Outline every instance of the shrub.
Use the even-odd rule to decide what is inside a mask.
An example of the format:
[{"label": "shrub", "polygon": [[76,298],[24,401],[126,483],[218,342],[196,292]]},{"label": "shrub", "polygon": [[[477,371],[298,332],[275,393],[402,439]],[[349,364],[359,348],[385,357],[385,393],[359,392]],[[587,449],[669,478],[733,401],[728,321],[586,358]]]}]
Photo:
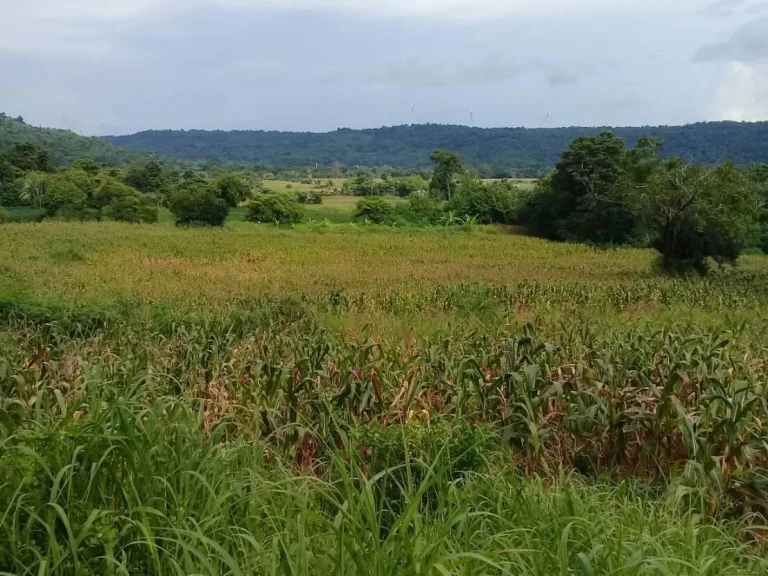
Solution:
[{"label": "shrub", "polygon": [[438,201],[424,192],[415,192],[409,198],[407,203],[398,204],[395,209],[397,216],[402,218],[411,223],[422,225],[430,225],[439,223],[442,215],[442,210]]},{"label": "shrub", "polygon": [[393,221],[395,213],[395,210],[391,203],[381,197],[372,196],[360,200],[357,204],[355,215],[359,220],[367,220],[373,223],[380,224]]},{"label": "shrub", "polygon": [[304,216],[304,212],[298,201],[287,195],[276,193],[268,193],[258,195],[248,202],[246,220],[253,222],[266,222],[297,223],[302,221]]},{"label": "shrub", "polygon": [[302,204],[310,204],[317,205],[322,204],[322,195],[317,192],[318,191],[302,191],[298,192],[297,197],[297,201]]},{"label": "shrub", "polygon": [[148,196],[112,178],[104,178],[103,182],[94,195],[94,204],[101,209],[101,215],[106,219],[137,223],[152,223],[158,220],[157,208],[152,203]]},{"label": "shrub", "polygon": [[429,182],[420,176],[407,176],[403,177],[392,178],[390,181],[392,184],[393,193],[398,196],[403,198],[408,197],[417,192],[422,191],[427,191],[429,188]]},{"label": "shrub", "polygon": [[463,183],[459,186],[456,193],[447,206],[447,210],[453,212],[463,220],[474,216],[480,224],[511,224],[515,222],[518,205],[518,189],[506,183],[496,183],[487,185],[478,180],[471,180]]},{"label": "shrub", "polygon": [[55,179],[47,186],[46,191],[41,203],[41,207],[45,209],[46,213],[49,217],[58,217],[80,219],[89,219],[92,215],[87,204],[87,194],[70,181],[62,179]]},{"label": "shrub", "polygon": [[4,208],[0,207],[0,224],[6,223],[10,221],[10,216],[8,212]]},{"label": "shrub", "polygon": [[153,223],[158,221],[158,212],[157,207],[153,205],[147,196],[136,192],[136,193],[116,198],[104,207],[101,213],[104,218],[117,221],[136,223]]},{"label": "shrub", "polygon": [[222,226],[229,212],[230,206],[216,192],[212,187],[204,182],[191,180],[180,185],[170,198],[169,208],[175,217],[177,225],[197,225]]},{"label": "shrub", "polygon": [[20,196],[21,196],[21,179],[4,182],[0,181],[0,206],[15,206],[22,203]]},{"label": "shrub", "polygon": [[232,207],[236,206],[251,197],[252,190],[250,185],[242,178],[236,174],[226,173],[217,178],[214,185],[220,197]]}]

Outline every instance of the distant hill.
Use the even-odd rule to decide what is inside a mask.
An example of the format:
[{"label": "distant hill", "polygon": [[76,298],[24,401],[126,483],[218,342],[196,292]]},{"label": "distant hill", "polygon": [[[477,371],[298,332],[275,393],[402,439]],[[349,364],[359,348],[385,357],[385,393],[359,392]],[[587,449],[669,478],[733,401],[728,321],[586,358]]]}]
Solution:
[{"label": "distant hill", "polygon": [[707,164],[729,159],[739,164],[768,161],[768,123],[707,122],[681,126],[635,127],[580,127],[535,129],[517,128],[499,128],[487,129],[445,125],[410,125],[361,130],[341,129],[327,133],[298,133],[294,132],[170,130],[141,132],[133,135],[103,137],[104,141],[123,147],[190,159],[244,162],[277,167],[313,166],[316,162],[326,166],[339,162],[346,166],[390,166],[417,168],[428,166],[430,154],[436,147],[459,151],[466,163],[491,169],[502,169],[543,171],[554,166],[561,152],[574,138],[610,130],[632,145],[642,136],[661,136],[665,142],[663,153],[668,156],[682,156],[691,162]]},{"label": "distant hill", "polygon": [[79,158],[87,157],[112,166],[118,166],[123,165],[146,158],[149,154],[126,148],[119,148],[94,137],[85,137],[68,130],[41,128],[26,124],[21,118],[12,118],[0,112],[0,150],[4,149],[17,142],[30,142],[46,148],[52,156],[55,163],[59,165],[66,165]]}]

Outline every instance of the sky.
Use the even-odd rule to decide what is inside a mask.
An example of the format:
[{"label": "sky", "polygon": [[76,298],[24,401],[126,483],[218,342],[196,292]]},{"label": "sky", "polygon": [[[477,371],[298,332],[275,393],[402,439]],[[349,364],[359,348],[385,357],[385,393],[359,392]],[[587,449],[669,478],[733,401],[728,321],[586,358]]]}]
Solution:
[{"label": "sky", "polygon": [[481,126],[582,126],[679,124],[713,120],[768,120],[768,0],[290,0],[0,0],[0,110],[36,125],[67,128],[89,135],[126,134],[148,129],[187,129],[329,131],[341,127],[362,128],[425,122]]}]

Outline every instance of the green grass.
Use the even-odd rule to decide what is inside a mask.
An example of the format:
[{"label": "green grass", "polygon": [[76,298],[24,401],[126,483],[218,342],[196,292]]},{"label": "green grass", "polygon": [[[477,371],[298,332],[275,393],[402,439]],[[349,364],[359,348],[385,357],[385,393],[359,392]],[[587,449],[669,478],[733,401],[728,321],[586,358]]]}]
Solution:
[{"label": "green grass", "polygon": [[[768,404],[768,256],[750,256],[706,279],[670,279],[655,274],[653,252],[553,244],[492,227],[411,229],[316,222],[290,227],[248,224],[237,208],[222,229],[178,229],[165,211],[157,225],[52,222],[3,225],[0,259],[0,574],[243,574],[384,575],[588,574],[763,575],[768,569],[765,529],[768,510]],[[355,202],[341,197],[307,210],[350,216]]]}]

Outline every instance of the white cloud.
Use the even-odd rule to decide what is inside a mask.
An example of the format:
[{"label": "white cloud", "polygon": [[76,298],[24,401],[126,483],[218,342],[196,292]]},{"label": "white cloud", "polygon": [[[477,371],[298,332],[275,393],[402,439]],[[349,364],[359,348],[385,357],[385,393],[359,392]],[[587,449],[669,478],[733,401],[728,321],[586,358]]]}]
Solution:
[{"label": "white cloud", "polygon": [[768,120],[768,65],[754,65],[738,62],[733,62],[728,65],[727,71],[719,95],[720,117],[725,120],[744,121],[753,121]]}]

